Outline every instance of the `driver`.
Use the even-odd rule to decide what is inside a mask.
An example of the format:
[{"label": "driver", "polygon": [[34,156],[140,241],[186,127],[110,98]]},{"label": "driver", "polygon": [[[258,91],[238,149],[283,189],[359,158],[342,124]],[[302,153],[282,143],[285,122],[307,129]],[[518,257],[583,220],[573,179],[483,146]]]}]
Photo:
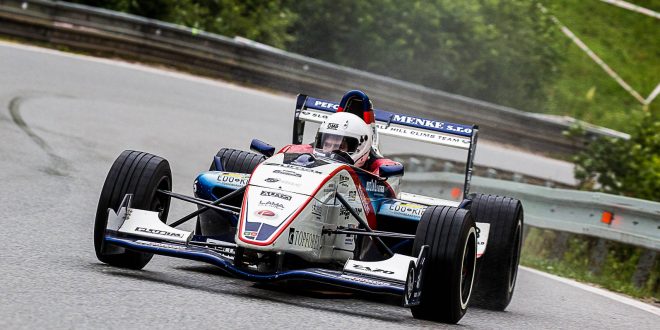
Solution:
[{"label": "driver", "polygon": [[363,167],[369,158],[369,154],[372,146],[372,129],[366,124],[364,120],[354,114],[346,112],[339,112],[329,116],[321,125],[318,130],[314,144],[314,153],[329,157],[335,152],[345,153],[353,161],[355,166],[359,167]]},{"label": "driver", "polygon": [[392,165],[401,166],[398,162],[385,158],[381,155],[378,146],[378,135],[376,130],[373,106],[367,95],[363,91],[354,90],[346,93],[340,103],[336,113],[329,116],[320,126],[313,144],[289,145],[282,148],[279,152],[300,153],[315,153],[330,157],[333,151],[344,153],[353,160],[354,165],[370,172],[376,175],[380,175],[380,167]]}]

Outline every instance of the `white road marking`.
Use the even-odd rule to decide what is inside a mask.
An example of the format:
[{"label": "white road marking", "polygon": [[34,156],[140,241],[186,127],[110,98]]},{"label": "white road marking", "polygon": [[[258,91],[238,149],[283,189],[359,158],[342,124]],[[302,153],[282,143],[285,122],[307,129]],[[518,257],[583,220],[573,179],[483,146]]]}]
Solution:
[{"label": "white road marking", "polygon": [[548,278],[552,279],[565,284],[596,294],[645,311],[660,316],[660,308],[623,296],[619,294],[585,284],[569,279],[550,274],[534,269],[522,266],[520,266],[520,269]]}]

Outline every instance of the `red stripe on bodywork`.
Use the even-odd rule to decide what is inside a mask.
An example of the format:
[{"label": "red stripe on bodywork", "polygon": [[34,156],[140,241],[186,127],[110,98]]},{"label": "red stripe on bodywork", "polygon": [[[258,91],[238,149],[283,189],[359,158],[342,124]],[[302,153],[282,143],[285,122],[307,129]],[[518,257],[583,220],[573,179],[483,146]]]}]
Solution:
[{"label": "red stripe on bodywork", "polygon": [[375,229],[377,224],[375,210],[371,202],[368,194],[365,189],[361,184],[361,182],[356,172],[351,168],[347,166],[347,170],[353,179],[354,183],[356,187],[360,192],[362,205],[365,210],[365,214],[367,217],[367,223],[371,229]]}]

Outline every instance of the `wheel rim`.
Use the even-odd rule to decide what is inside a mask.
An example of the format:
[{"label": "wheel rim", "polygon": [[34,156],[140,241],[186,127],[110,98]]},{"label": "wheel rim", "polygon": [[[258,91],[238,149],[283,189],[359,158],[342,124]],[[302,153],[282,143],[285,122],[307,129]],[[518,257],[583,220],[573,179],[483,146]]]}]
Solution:
[{"label": "wheel rim", "polygon": [[509,281],[508,292],[511,293],[515,285],[517,277],[517,273],[520,255],[521,249],[522,238],[521,236],[522,222],[519,215],[517,223],[516,230],[514,236],[514,241],[513,252],[509,261]]},{"label": "wheel rim", "polygon": [[474,278],[476,262],[476,232],[474,227],[472,227],[469,232],[463,250],[463,255],[461,268],[460,291],[460,296],[462,309],[466,308],[471,294]]}]

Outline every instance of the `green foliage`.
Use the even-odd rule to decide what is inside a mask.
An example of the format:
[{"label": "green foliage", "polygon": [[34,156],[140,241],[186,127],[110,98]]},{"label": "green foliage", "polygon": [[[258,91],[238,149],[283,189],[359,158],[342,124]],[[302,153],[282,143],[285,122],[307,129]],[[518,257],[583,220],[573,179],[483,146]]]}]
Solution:
[{"label": "green foliage", "polygon": [[603,263],[598,268],[593,265],[592,254],[597,244],[597,238],[572,234],[566,242],[567,246],[563,255],[558,258],[554,256],[553,246],[559,232],[550,231],[531,227],[524,243],[521,258],[521,264],[547,272],[589,283],[597,284],[607,289],[628,294],[638,298],[651,297],[660,300],[660,263],[656,256],[655,265],[649,269],[648,277],[641,287],[637,287],[633,282],[633,277],[637,269],[639,260],[644,250],[641,248],[609,241]]},{"label": "green foliage", "polygon": [[[601,1],[552,0],[543,2],[550,12],[563,23],[643,97],[647,97],[660,81],[660,40],[656,32],[660,24],[657,19],[607,4]],[[642,105],[609,76],[581,50],[575,44],[562,34],[554,41],[565,60],[558,66],[559,74],[555,83],[547,86],[546,94],[548,98],[544,112],[571,116],[592,123],[627,132],[631,131],[630,122],[640,120],[644,112]],[[630,1],[649,9],[660,8],[660,0]],[[648,112],[658,112],[660,99],[656,99],[649,107]]]},{"label": "green foliage", "polygon": [[285,31],[296,18],[295,14],[282,6],[283,0],[113,0],[109,1],[97,0],[76,0],[75,2],[116,10],[186,26],[196,29],[228,36],[240,36],[279,47],[284,47],[285,43],[290,42],[293,38]]},{"label": "green foliage", "polygon": [[446,0],[422,1],[368,0],[356,2],[347,0],[329,1],[311,0],[307,1],[290,1],[289,6],[299,15],[299,19],[290,30],[296,40],[288,45],[292,51],[332,62],[421,84],[426,86],[528,110],[537,110],[544,101],[544,86],[551,84],[556,75],[555,69],[560,58],[551,40],[558,32],[548,18],[537,9],[534,2],[507,0],[458,1]]},{"label": "green foliage", "polygon": [[575,157],[576,167],[575,174],[583,189],[594,189],[609,193],[620,194],[632,197],[656,201],[660,201],[660,120],[654,115],[647,113],[642,118],[639,124],[635,125],[630,140],[607,138],[601,138],[590,143],[586,151]]}]

